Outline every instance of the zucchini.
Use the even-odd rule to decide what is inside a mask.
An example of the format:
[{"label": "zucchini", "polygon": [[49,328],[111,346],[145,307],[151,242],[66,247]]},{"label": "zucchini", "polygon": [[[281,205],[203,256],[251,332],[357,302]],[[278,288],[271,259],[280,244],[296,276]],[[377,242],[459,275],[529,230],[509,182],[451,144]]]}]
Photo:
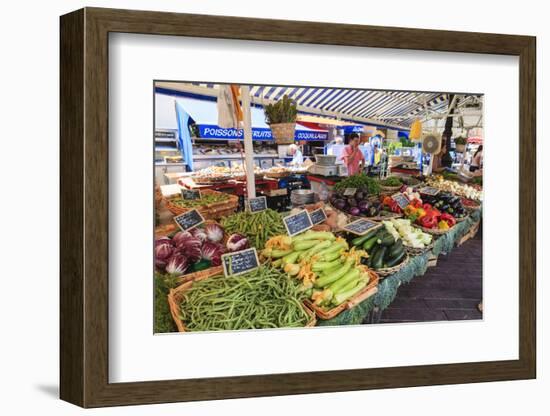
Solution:
[{"label": "zucchini", "polygon": [[379,269],[383,267],[383,260],[386,252],[388,248],[387,246],[379,246],[379,248],[375,253],[372,260],[372,267],[375,269]]},{"label": "zucchini", "polygon": [[403,247],[400,252],[396,256],[386,262],[386,267],[393,267],[400,263],[400,261],[404,258],[405,254],[405,250]]},{"label": "zucchini", "polygon": [[376,243],[378,239],[379,238],[375,235],[373,236],[372,236],[364,242],[363,247],[364,250],[368,252],[373,248]]},{"label": "zucchini", "polygon": [[373,236],[376,231],[377,230],[372,230],[368,232],[365,235],[361,236],[355,238],[351,241],[352,245],[357,247],[363,244]]},{"label": "zucchini", "polygon": [[387,261],[392,259],[399,254],[403,249],[403,244],[401,238],[394,243],[394,244],[390,246],[386,254],[385,260]]},{"label": "zucchini", "polygon": [[388,232],[388,235],[378,239],[377,241],[379,245],[386,246],[390,246],[394,244],[395,242],[395,241],[394,237],[390,234]]},{"label": "zucchini", "polygon": [[330,290],[335,294],[339,292],[344,287],[349,283],[355,280],[359,277],[360,273],[359,269],[355,268],[348,272],[343,276],[339,279],[332,283],[329,287]]},{"label": "zucchini", "polygon": [[354,263],[354,259],[347,259],[344,265],[333,271],[329,273],[325,273],[315,281],[314,285],[319,288],[328,286],[330,284],[336,281],[346,274],[351,268]]}]

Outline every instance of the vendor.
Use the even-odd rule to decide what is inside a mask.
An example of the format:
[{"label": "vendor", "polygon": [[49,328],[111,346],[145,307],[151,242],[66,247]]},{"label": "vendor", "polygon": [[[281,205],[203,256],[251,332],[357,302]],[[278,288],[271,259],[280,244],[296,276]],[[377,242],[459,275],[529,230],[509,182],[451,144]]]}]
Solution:
[{"label": "vendor", "polygon": [[359,148],[359,143],[360,139],[358,133],[351,133],[349,140],[349,144],[345,147],[342,155],[342,159],[347,168],[349,176],[357,174],[361,172],[365,163],[365,159],[363,153]]},{"label": "vendor", "polygon": [[342,157],[345,146],[343,143],[343,141],[342,137],[336,137],[333,144],[329,145],[327,150],[327,154],[330,155],[336,156],[335,164],[341,164],[342,162]]},{"label": "vendor", "polygon": [[443,157],[446,153],[446,147],[444,144],[441,148],[439,153],[433,155],[432,172],[441,172],[445,170],[445,168],[442,163],[442,159]]},{"label": "vendor", "polygon": [[288,154],[293,157],[291,162],[289,163],[293,166],[297,166],[302,165],[304,161],[302,152],[299,147],[299,146],[295,144],[291,144],[288,148]]}]

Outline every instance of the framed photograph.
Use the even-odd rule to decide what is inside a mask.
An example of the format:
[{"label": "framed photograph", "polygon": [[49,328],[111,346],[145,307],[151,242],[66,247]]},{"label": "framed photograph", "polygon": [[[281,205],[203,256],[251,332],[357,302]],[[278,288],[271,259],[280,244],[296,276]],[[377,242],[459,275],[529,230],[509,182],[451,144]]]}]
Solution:
[{"label": "framed photograph", "polygon": [[[61,92],[60,398],[83,407],[96,407],[525,379],[536,378],[536,138],[536,38],[528,36],[444,31],[92,8],[85,8],[60,17]],[[247,209],[248,199],[262,202],[254,213]],[[309,213],[322,212],[325,218],[312,224]],[[370,225],[347,233],[348,224]]]}]

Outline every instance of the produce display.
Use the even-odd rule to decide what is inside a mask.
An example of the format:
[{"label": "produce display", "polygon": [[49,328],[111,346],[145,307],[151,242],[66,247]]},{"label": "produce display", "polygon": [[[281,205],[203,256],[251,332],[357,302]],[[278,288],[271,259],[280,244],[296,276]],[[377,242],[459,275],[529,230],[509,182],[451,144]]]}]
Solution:
[{"label": "produce display", "polygon": [[405,260],[406,254],[402,239],[393,226],[391,227],[384,224],[384,227],[373,230],[365,235],[352,239],[352,245],[359,247],[368,253],[367,265],[375,270],[391,268],[399,265]]},{"label": "produce display", "polygon": [[349,246],[346,240],[329,232],[308,231],[294,237],[282,235],[274,237],[267,242],[266,247],[261,253],[263,257],[271,261],[272,266],[282,268],[288,275],[301,281],[301,288],[314,305],[329,309],[339,305],[361,292],[367,285],[370,278],[367,267],[361,264],[361,259],[368,257],[366,252],[353,248],[349,251]]},{"label": "produce display", "polygon": [[400,237],[403,242],[403,245],[413,248],[420,249],[425,248],[431,244],[433,237],[429,234],[416,227],[414,227],[409,219],[390,219],[390,220],[382,222],[388,232],[390,232],[396,239]]},{"label": "produce display", "polygon": [[429,177],[425,179],[426,184],[440,189],[444,191],[447,191],[463,197],[477,201],[482,201],[482,191],[479,190],[471,186],[457,182],[444,179],[442,175],[434,175]]},{"label": "produce display", "polygon": [[380,185],[388,187],[395,187],[403,185],[403,183],[401,179],[395,176],[390,176],[382,180],[379,181]]},{"label": "produce display", "polygon": [[461,198],[450,193],[441,191],[436,195],[423,195],[423,202],[431,205],[436,208],[442,212],[446,213],[451,214],[456,218],[463,218],[468,215],[467,212],[462,203]]},{"label": "produce display", "polygon": [[337,210],[330,206],[325,204],[321,201],[314,204],[308,204],[302,207],[298,208],[294,208],[290,211],[290,215],[294,215],[303,209],[305,209],[310,212],[318,209],[323,208],[327,217],[324,223],[314,225],[312,229],[314,231],[337,231],[344,227],[349,221],[347,216],[342,212]]},{"label": "produce display", "polygon": [[251,245],[259,249],[265,246],[266,241],[273,236],[281,234],[286,232],[281,216],[278,212],[271,209],[268,209],[257,213],[251,213],[247,211],[243,211],[223,218],[222,224],[227,233],[232,234],[236,233],[241,234],[247,237]]},{"label": "produce display", "polygon": [[221,264],[221,255],[227,252],[240,250],[248,247],[248,240],[242,235],[231,235],[224,244],[225,231],[218,223],[210,222],[201,227],[196,227],[188,231],[179,231],[171,237],[167,236],[158,237],[155,241],[155,267],[157,272],[180,276],[184,274],[200,271]]},{"label": "produce display", "polygon": [[248,273],[236,276],[221,276],[208,278],[194,283],[184,294],[180,305],[181,319],[185,324],[187,331],[208,331],[254,329],[293,327],[305,327],[312,317],[307,313],[302,303],[304,295],[300,288],[298,283],[279,270],[269,266],[262,266],[257,269]]},{"label": "produce display", "polygon": [[347,188],[356,188],[362,192],[368,194],[365,197],[369,195],[378,195],[380,192],[380,185],[377,180],[370,177],[363,173],[347,177],[342,180],[334,185],[334,189],[337,193],[341,193]]},{"label": "produce display", "polygon": [[330,201],[333,207],[352,216],[369,217],[375,217],[390,214],[389,210],[384,209],[381,203],[376,196],[373,198],[369,198],[367,188],[358,188],[354,195],[344,195],[345,189],[334,191],[330,197]]},{"label": "produce display", "polygon": [[228,201],[231,197],[227,194],[219,192],[215,193],[202,193],[200,199],[184,199],[180,196],[177,196],[170,198],[171,203],[179,207],[192,209],[216,203]]},{"label": "produce display", "polygon": [[456,220],[454,216],[446,212],[442,212],[438,209],[428,203],[423,203],[419,199],[414,199],[404,210],[404,214],[406,218],[427,229],[446,231],[451,228],[456,224]]}]

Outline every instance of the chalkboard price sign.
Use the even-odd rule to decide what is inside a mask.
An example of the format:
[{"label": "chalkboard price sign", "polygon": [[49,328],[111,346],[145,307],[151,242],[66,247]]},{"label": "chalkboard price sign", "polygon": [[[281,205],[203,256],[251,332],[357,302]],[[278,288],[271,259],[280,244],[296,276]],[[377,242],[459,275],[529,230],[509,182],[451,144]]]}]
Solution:
[{"label": "chalkboard price sign", "polygon": [[434,196],[438,194],[440,190],[438,188],[430,187],[425,187],[419,190],[420,191],[418,192],[422,194]]},{"label": "chalkboard price sign", "polygon": [[266,197],[264,196],[259,196],[261,197],[249,198],[248,201],[249,209],[251,213],[254,213],[263,211],[267,209],[267,204]]},{"label": "chalkboard price sign", "polygon": [[367,219],[360,219],[346,225],[343,229],[354,234],[363,235],[373,229],[381,226],[381,224]]},{"label": "chalkboard price sign", "polygon": [[195,209],[194,210],[188,211],[173,218],[176,223],[182,231],[185,231],[193,228],[203,223],[204,219],[200,213]]},{"label": "chalkboard price sign", "polygon": [[181,195],[182,199],[187,200],[192,200],[201,199],[201,194],[199,189],[188,189],[182,188],[181,191]]},{"label": "chalkboard price sign", "polygon": [[322,207],[315,210],[310,212],[309,211],[310,218],[312,222],[313,225],[319,224],[325,221],[327,217]]},{"label": "chalkboard price sign", "polygon": [[287,230],[288,236],[293,236],[309,229],[313,226],[310,216],[306,210],[302,210],[296,214],[288,216],[282,219]]},{"label": "chalkboard price sign", "polygon": [[393,195],[392,194],[392,199],[397,202],[397,203],[402,210],[403,210],[408,206],[410,202],[407,196],[402,193],[397,193]]},{"label": "chalkboard price sign", "polygon": [[352,196],[356,194],[357,188],[345,188],[343,195],[346,196]]},{"label": "chalkboard price sign", "polygon": [[249,272],[259,267],[259,263],[256,248],[247,249],[222,255],[221,258],[225,276],[238,275]]}]

